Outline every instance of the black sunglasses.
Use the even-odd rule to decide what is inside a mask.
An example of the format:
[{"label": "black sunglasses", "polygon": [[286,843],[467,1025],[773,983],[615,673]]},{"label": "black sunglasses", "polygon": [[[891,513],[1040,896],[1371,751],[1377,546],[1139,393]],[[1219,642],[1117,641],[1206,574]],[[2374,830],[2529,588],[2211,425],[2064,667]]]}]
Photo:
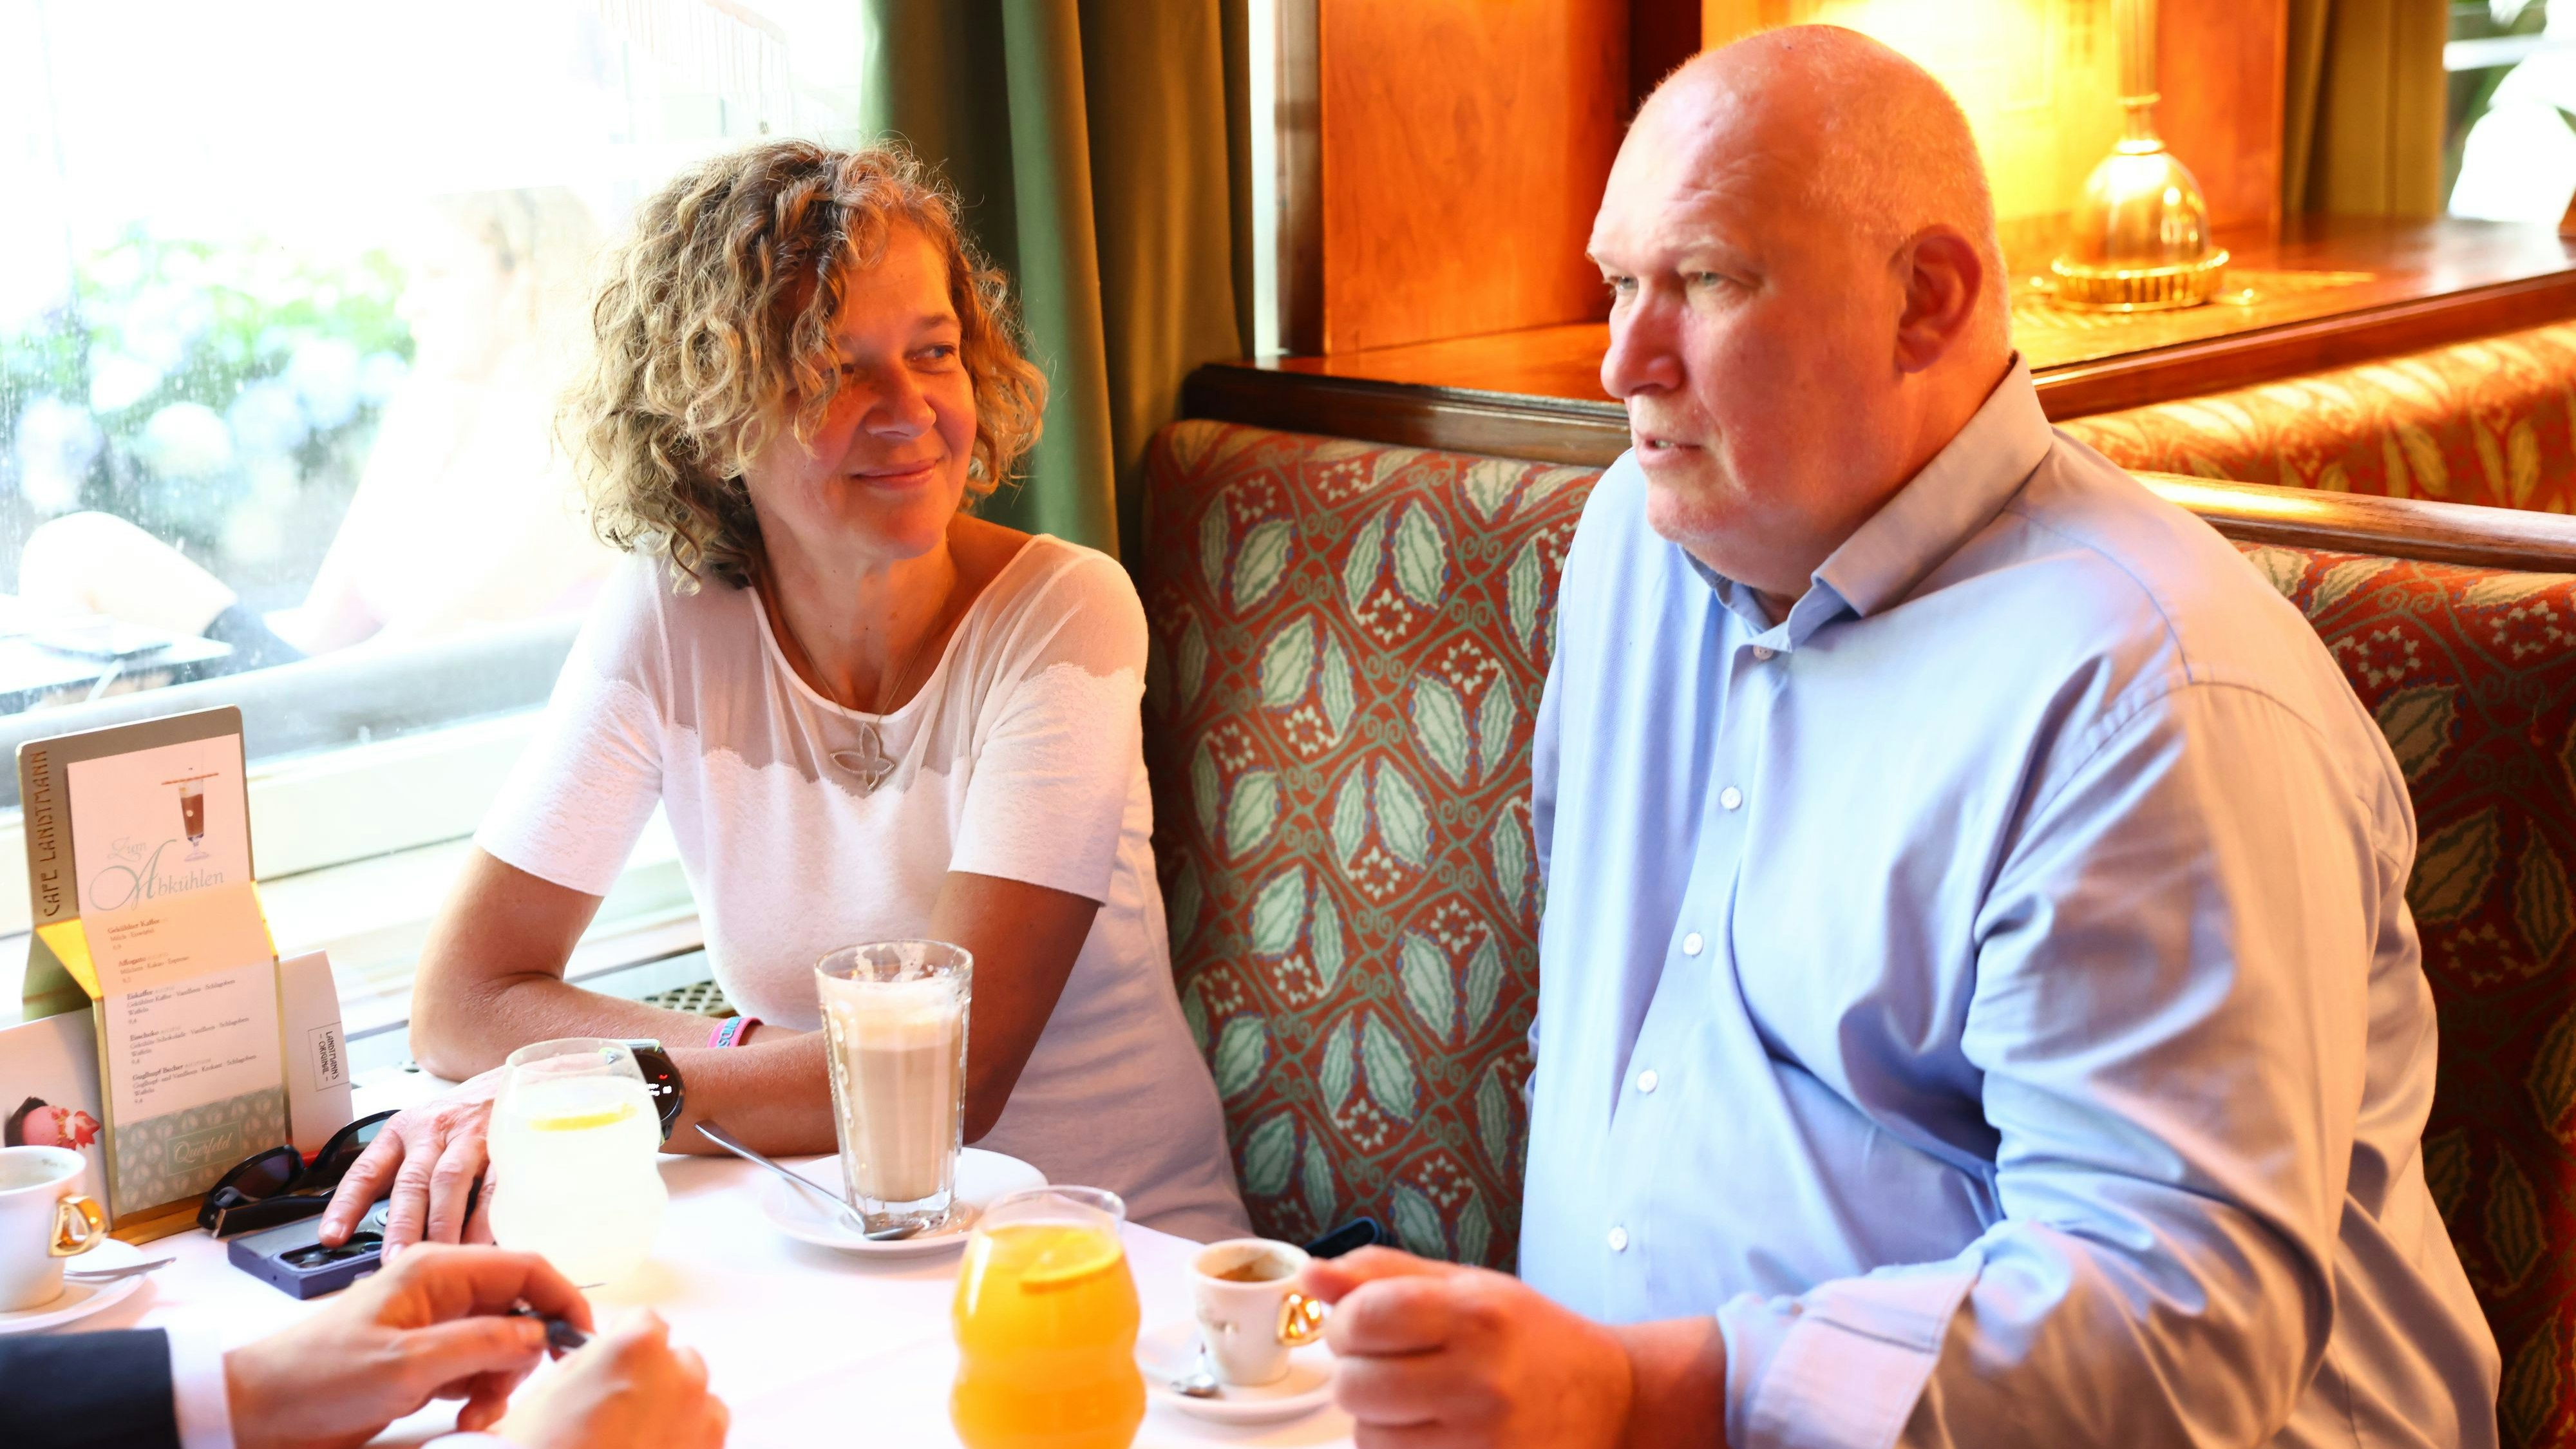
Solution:
[{"label": "black sunglasses", "polygon": [[292,1145],[279,1145],[256,1154],[231,1168],[206,1195],[197,1216],[198,1225],[219,1238],[280,1225],[320,1214],[349,1170],[396,1112],[388,1110],[351,1122],[332,1136],[309,1165]]}]

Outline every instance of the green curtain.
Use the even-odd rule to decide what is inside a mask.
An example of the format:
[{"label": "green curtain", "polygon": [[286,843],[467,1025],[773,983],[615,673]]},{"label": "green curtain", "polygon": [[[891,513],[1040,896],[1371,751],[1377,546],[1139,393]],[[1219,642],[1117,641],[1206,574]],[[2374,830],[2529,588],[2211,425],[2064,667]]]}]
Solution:
[{"label": "green curtain", "polygon": [[2446,76],[2442,64],[2449,8],[2435,0],[2290,0],[2284,129],[2283,212],[2428,218],[2439,212]]},{"label": "green curtain", "polygon": [[1240,50],[1241,0],[863,0],[870,23],[863,100],[870,131],[899,136],[945,173],[960,195],[968,230],[1013,280],[1034,359],[1051,379],[1045,433],[1021,483],[987,504],[987,517],[1115,552],[1136,538],[1141,460],[1147,438],[1176,414],[1182,378],[1199,363],[1248,353],[1237,304],[1240,102],[1229,105],[1227,53]]}]

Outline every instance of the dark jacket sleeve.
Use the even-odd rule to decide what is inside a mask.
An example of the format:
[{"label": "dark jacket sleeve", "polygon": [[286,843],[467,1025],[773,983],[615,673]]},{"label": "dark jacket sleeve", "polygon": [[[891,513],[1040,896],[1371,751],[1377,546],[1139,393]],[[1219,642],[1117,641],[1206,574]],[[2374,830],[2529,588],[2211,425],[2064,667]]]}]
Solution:
[{"label": "dark jacket sleeve", "polygon": [[151,1329],[69,1334],[0,1337],[0,1442],[12,1449],[178,1449],[169,1345],[164,1331]]}]

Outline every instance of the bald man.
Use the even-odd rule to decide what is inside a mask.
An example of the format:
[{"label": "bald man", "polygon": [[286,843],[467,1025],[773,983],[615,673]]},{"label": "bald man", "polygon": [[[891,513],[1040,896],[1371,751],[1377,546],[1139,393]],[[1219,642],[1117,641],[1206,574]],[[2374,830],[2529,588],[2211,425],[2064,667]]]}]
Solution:
[{"label": "bald man", "polygon": [[1635,444],[1593,492],[1567,560],[1534,756],[1534,828],[1548,880],[1520,1280],[1374,1251],[1313,1269],[1361,1445],[2029,1446],[2492,1446],[2498,1355],[2425,1185],[2418,1144],[2434,1082],[2434,1018],[2403,893],[2416,841],[2405,785],[2385,743],[2306,622],[2215,533],[2047,424],[2010,334],[1991,204],[1964,116],[1928,74],[1850,31],[1775,30],[1692,62],[1643,108],[1617,160],[1590,243],[1615,297],[1603,383],[1627,404]]}]

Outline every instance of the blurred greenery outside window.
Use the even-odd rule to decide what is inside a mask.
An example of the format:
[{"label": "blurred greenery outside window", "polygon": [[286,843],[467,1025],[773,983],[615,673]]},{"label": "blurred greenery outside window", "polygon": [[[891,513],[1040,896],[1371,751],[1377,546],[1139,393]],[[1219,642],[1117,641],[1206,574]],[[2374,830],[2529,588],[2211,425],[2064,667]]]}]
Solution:
[{"label": "blurred greenery outside window", "polygon": [[2450,5],[2450,41],[2444,53],[2449,85],[2443,187],[2447,210],[2456,215],[2507,221],[2557,222],[2576,191],[2576,0],[2467,0]]},{"label": "blurred greenery outside window", "polygon": [[[404,7],[282,0],[213,7],[173,0],[0,0],[0,330],[0,744],[83,725],[124,695],[178,685],[187,704],[255,699],[272,668],[300,670],[316,699],[334,695],[311,665],[343,665],[370,690],[418,694],[377,712],[403,730],[445,723],[448,696],[466,713],[534,707],[613,556],[591,540],[552,424],[555,402],[582,350],[593,267],[635,204],[691,162],[769,134],[854,139],[860,8],[833,0],[479,0]],[[553,651],[508,689],[458,689],[413,658],[469,670],[477,640],[508,640],[525,667],[531,636]],[[253,729],[252,754],[370,739],[363,711],[298,729]]]},{"label": "blurred greenery outside window", "polygon": [[[357,484],[383,406],[406,379],[413,350],[409,328],[397,313],[404,270],[380,247],[339,264],[300,258],[280,247],[169,239],[136,222],[103,248],[81,249],[54,308],[20,319],[0,341],[0,435],[11,439],[0,538],[21,546],[36,524],[76,509],[101,509],[134,522],[212,569],[256,604],[280,607],[299,601]],[[16,590],[19,549],[0,549],[0,587]]]}]

